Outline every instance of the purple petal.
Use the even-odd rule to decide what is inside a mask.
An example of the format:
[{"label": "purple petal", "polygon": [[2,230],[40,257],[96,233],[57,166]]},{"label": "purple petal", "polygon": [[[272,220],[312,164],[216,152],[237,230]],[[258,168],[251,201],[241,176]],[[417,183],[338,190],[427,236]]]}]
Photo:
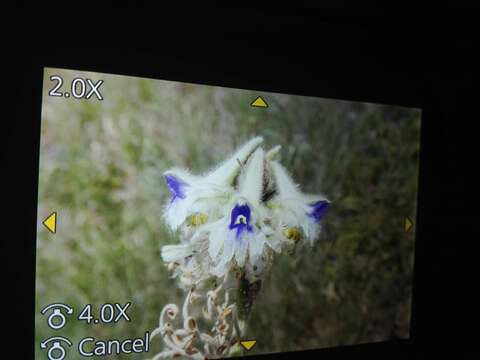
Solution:
[{"label": "purple petal", "polygon": [[323,200],[324,201],[319,201],[310,205],[311,211],[312,212],[307,213],[308,216],[314,219],[315,222],[319,222],[326,214],[327,213],[330,206],[330,202]]},{"label": "purple petal", "polygon": [[231,210],[231,221],[229,225],[229,230],[236,230],[236,239],[238,240],[242,235],[245,231],[250,232],[254,231],[250,224],[251,216],[251,211],[248,205],[237,205]]},{"label": "purple petal", "polygon": [[171,204],[175,199],[179,198],[183,199],[186,197],[184,189],[189,185],[176,177],[170,174],[166,175],[165,176],[166,183],[171,194]]}]

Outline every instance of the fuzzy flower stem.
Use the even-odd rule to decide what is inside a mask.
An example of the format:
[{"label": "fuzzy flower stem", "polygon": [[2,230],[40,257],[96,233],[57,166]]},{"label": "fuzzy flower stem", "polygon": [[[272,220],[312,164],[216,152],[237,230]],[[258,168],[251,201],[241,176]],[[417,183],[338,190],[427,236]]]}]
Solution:
[{"label": "fuzzy flower stem", "polygon": [[247,330],[247,326],[251,311],[254,301],[260,290],[261,286],[261,280],[258,280],[252,283],[248,281],[243,272],[238,281],[237,294],[238,318],[238,322],[240,333],[240,337],[245,336]]}]

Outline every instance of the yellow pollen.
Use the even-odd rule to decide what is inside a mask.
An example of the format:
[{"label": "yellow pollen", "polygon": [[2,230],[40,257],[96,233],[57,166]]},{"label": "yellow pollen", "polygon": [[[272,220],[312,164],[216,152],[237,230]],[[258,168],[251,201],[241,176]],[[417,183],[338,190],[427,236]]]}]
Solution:
[{"label": "yellow pollen", "polygon": [[284,236],[289,239],[294,240],[292,241],[297,242],[301,240],[302,238],[302,233],[300,229],[296,227],[291,227],[293,228],[288,228],[283,231]]},{"label": "yellow pollen", "polygon": [[204,224],[208,219],[208,218],[207,214],[202,213],[199,213],[191,215],[187,218],[187,221],[188,225],[193,226],[198,226]]}]

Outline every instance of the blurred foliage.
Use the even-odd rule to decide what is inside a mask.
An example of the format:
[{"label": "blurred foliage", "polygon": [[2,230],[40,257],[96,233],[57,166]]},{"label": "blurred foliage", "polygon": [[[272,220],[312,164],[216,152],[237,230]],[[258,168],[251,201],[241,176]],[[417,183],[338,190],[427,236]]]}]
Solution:
[{"label": "blurred foliage", "polygon": [[[384,340],[396,337],[408,337],[413,264],[414,234],[403,232],[403,218],[415,216],[420,126],[420,112],[407,108],[231,89],[91,73],[46,69],[43,101],[39,191],[39,220],[53,211],[59,212],[57,235],[48,234],[39,224],[37,251],[36,351],[38,360],[45,358],[38,343],[51,336],[63,335],[75,342],[86,336],[102,339],[139,337],[156,327],[160,311],[166,303],[181,302],[182,294],[168,275],[160,257],[160,247],[179,240],[164,225],[161,214],[168,195],[161,173],[173,165],[184,166],[200,174],[221,160],[253,135],[263,135],[267,146],[282,145],[282,160],[305,191],[324,193],[332,202],[332,208],[324,222],[321,238],[314,248],[302,247],[294,257],[279,256],[254,306],[248,337],[259,340],[252,353],[286,351]],[[129,303],[133,304],[127,312],[133,321],[91,326],[70,318],[65,328],[57,332],[48,328],[40,310],[49,303],[62,302],[73,306],[77,317],[84,304],[92,304],[96,310],[104,303]],[[105,81],[101,87],[104,101],[49,97],[48,92],[55,84],[48,79],[51,74],[60,74],[68,85],[75,76]],[[268,109],[252,108],[248,104],[260,94],[269,104]],[[163,348],[158,340],[152,347],[151,355]],[[144,354],[116,358],[147,358]],[[74,359],[76,350],[71,349],[68,359]]]}]

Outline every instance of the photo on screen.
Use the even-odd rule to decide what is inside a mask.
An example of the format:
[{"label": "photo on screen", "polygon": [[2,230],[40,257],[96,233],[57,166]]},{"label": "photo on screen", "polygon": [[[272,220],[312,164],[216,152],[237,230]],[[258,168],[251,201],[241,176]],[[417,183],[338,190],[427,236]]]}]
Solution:
[{"label": "photo on screen", "polygon": [[407,107],[243,89],[45,67],[42,101],[36,253],[35,359],[81,359],[110,356],[116,359],[220,358],[315,349],[409,338],[421,121],[421,110]]}]

